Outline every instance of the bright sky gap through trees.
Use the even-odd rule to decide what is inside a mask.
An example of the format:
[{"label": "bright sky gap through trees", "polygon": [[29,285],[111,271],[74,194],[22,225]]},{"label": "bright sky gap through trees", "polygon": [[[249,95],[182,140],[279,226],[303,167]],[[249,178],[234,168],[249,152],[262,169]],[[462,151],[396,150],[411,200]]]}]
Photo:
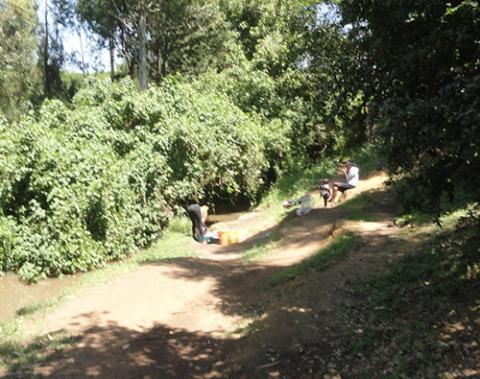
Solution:
[{"label": "bright sky gap through trees", "polygon": [[[99,46],[95,40],[95,36],[90,32],[84,28],[77,30],[59,25],[59,29],[65,52],[67,54],[67,58],[64,69],[67,71],[76,72],[83,72],[79,66],[75,61],[81,61],[82,44],[83,44],[84,58],[86,66],[86,72],[108,71],[109,57],[108,49]],[[45,0],[35,0],[37,7],[37,16],[40,21],[44,19]],[[53,21],[51,14],[50,15],[49,20]],[[74,59],[68,59],[69,57]]]}]

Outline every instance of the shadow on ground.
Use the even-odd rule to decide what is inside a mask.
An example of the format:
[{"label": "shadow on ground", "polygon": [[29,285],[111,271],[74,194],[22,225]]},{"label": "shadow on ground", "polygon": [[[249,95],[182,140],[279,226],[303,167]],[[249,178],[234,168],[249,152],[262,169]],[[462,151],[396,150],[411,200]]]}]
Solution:
[{"label": "shadow on ground", "polygon": [[[258,264],[245,265],[241,260],[222,262],[204,259],[181,258],[165,262],[145,262],[149,265],[173,266],[182,270],[172,270],[172,275],[191,281],[199,281],[209,277],[215,280],[214,296],[221,300],[217,306],[219,312],[228,315],[240,315],[250,319],[251,323],[239,327],[238,333],[217,338],[210,335],[169,328],[160,324],[149,330],[131,330],[115,323],[94,326],[74,338],[63,340],[63,331],[58,331],[58,336],[44,336],[21,349],[30,356],[36,356],[46,363],[42,366],[29,367],[28,362],[22,362],[15,352],[8,357],[7,349],[0,350],[5,359],[14,359],[8,375],[24,377],[43,375],[54,377],[110,377],[120,378],[143,377],[179,378],[194,377],[242,377],[248,373],[248,377],[265,375],[265,371],[278,366],[272,360],[278,348],[283,345],[287,352],[297,339],[305,340],[315,335],[316,329],[306,327],[299,331],[296,325],[310,320],[315,314],[314,303],[326,305],[328,296],[323,290],[317,292],[310,298],[295,299],[284,295],[290,292],[289,285],[282,289],[260,290],[260,286],[270,277],[283,268]],[[328,239],[335,221],[346,218],[349,211],[337,206],[336,208],[314,209],[307,217],[297,218],[290,213],[275,227],[261,232],[238,245],[218,249],[219,254],[241,252],[254,245],[276,241],[298,246],[312,241],[312,233],[318,231],[317,239]],[[98,314],[85,314],[72,321],[72,325],[87,321],[93,325],[97,324]],[[384,199],[382,191],[373,191],[365,195],[368,200],[365,204]],[[339,279],[334,274],[325,281],[331,282],[332,291]],[[58,338],[62,344],[61,351],[56,351],[59,343]],[[258,341],[253,348],[249,347],[253,340]],[[260,238],[269,232],[271,238]]]},{"label": "shadow on ground", "polygon": [[[110,378],[192,378],[219,377],[224,367],[223,356],[225,351],[228,351],[232,341],[216,339],[200,333],[193,333],[182,330],[173,330],[161,324],[147,330],[132,330],[112,322],[107,325],[93,326],[80,335],[71,337],[75,343],[56,353],[46,341],[32,343],[29,353],[41,355],[46,364],[27,368],[29,367],[14,365],[5,377],[40,377],[45,376],[59,378],[83,378],[87,377]],[[62,334],[62,330],[51,334],[51,341],[56,340],[56,334]],[[96,314],[88,314],[80,317],[96,319]]]},{"label": "shadow on ground", "polygon": [[[79,318],[90,320],[93,326],[63,342],[64,346],[56,350],[57,335],[46,336],[22,347],[22,351],[16,354],[9,352],[5,344],[0,344],[0,357],[11,360],[6,377],[20,377],[45,376],[57,378],[266,378],[321,378],[339,375],[343,377],[358,377],[359,373],[347,365],[351,362],[361,366],[366,353],[361,348],[365,337],[352,320],[374,310],[357,308],[354,289],[358,284],[396,264],[397,260],[422,246],[418,241],[398,240],[394,234],[381,230],[364,236],[364,243],[360,249],[351,252],[342,260],[323,272],[311,272],[301,277],[274,287],[263,287],[264,281],[283,268],[258,264],[246,266],[240,259],[224,262],[186,258],[151,264],[170,265],[182,270],[172,270],[172,274],[194,282],[208,277],[215,281],[214,296],[219,299],[218,311],[224,314],[244,316],[250,321],[236,330],[218,335],[194,332],[159,324],[147,329],[130,329],[113,322],[106,324],[96,324],[98,314],[82,314]],[[333,220],[348,219],[356,200],[361,206],[361,213],[375,214],[375,219],[389,220],[393,206],[383,191],[373,191],[364,195],[364,200],[353,199],[343,207],[316,209],[307,217],[296,219],[287,216],[277,227],[260,233],[236,247],[221,249],[223,253],[241,251],[258,242],[258,238],[268,232],[293,244],[302,245],[317,229],[322,231],[317,238],[328,238]],[[438,318],[448,320],[456,329],[438,331],[430,335],[432,345],[445,353],[441,358],[456,360],[456,351],[443,349],[446,333],[453,337],[462,328],[472,328],[472,323],[459,308],[476,306],[463,303],[441,308]],[[32,366],[20,360],[20,355],[27,352],[41,360],[42,364]],[[478,363],[472,362],[471,369]]]}]

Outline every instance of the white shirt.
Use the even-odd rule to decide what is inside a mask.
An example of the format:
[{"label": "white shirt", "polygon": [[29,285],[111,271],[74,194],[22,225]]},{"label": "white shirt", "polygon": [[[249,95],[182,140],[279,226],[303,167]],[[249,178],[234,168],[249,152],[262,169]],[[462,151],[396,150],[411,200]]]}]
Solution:
[{"label": "white shirt", "polygon": [[353,166],[345,173],[346,179],[348,184],[355,186],[358,184],[359,178],[359,168],[355,166]]},{"label": "white shirt", "polygon": [[330,188],[329,184],[321,184],[320,187],[320,192],[322,196],[325,194],[330,194]]}]

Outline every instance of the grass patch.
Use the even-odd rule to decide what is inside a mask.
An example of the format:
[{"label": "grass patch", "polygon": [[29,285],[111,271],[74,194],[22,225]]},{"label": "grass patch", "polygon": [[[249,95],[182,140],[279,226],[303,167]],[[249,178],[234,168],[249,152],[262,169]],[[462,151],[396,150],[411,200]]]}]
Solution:
[{"label": "grass patch", "polygon": [[298,277],[305,275],[308,271],[321,271],[330,266],[343,257],[355,248],[359,246],[361,242],[361,238],[359,236],[352,234],[344,234],[335,239],[331,244],[317,252],[316,254],[311,257],[306,259],[299,263],[274,275],[268,280],[267,285],[271,286],[275,286],[288,281],[293,280]]},{"label": "grass patch", "polygon": [[192,230],[192,225],[191,221],[188,217],[184,216],[177,216],[173,218],[172,218],[166,230],[166,234],[168,235],[177,234],[187,236],[191,236]]},{"label": "grass patch", "polygon": [[430,246],[412,256],[407,258],[399,265],[385,274],[377,276],[374,280],[366,284],[364,290],[370,294],[376,305],[382,304],[398,311],[411,310],[411,298],[397,295],[407,293],[409,289],[415,288],[417,295],[430,292],[433,288],[436,296],[453,295],[471,280],[470,284],[480,285],[480,257],[478,249],[480,248],[480,238],[472,229],[467,232],[459,231],[445,233],[435,238]]},{"label": "grass patch", "polygon": [[191,236],[187,236],[183,234],[174,233],[169,231],[164,234],[163,238],[157,242],[148,249],[141,253],[134,256],[132,260],[135,265],[145,263],[159,261],[169,260],[177,258],[194,257],[198,256],[194,249],[192,247],[192,240]]},{"label": "grass patch", "polygon": [[308,169],[297,167],[292,168],[291,171],[283,173],[277,181],[271,188],[266,196],[262,200],[259,207],[262,209],[276,205],[280,205],[285,199],[292,198],[297,198],[310,191],[317,186],[322,178],[331,176],[335,174],[335,167],[333,162],[325,163],[322,162],[320,165],[312,167]]},{"label": "grass patch", "polygon": [[28,343],[21,342],[16,338],[11,338],[3,339],[0,343],[0,367],[7,369],[10,375],[17,377],[32,377],[31,366],[36,363],[44,361],[52,354],[62,351],[66,348],[79,341],[80,337],[71,335],[65,332],[57,332],[43,336],[37,337]]},{"label": "grass patch", "polygon": [[378,221],[378,217],[371,214],[371,210],[368,209],[369,203],[368,194],[361,194],[338,205],[338,208],[342,209],[347,212],[344,220],[361,221]]},{"label": "grass patch", "polygon": [[351,158],[354,162],[360,169],[360,176],[367,175],[373,171],[378,170],[382,170],[387,164],[385,156],[381,151],[381,147],[375,144],[368,145],[363,146],[353,153],[351,157],[345,157],[347,158]]},{"label": "grass patch", "polygon": [[242,255],[242,262],[247,263],[252,262],[263,258],[267,256],[273,252],[276,248],[280,239],[278,232],[273,233],[269,234],[261,239],[257,240],[250,248],[246,249]]},{"label": "grass patch", "polygon": [[232,334],[240,335],[242,337],[246,337],[253,334],[259,330],[257,324],[256,326],[256,321],[253,321],[243,326],[238,327],[234,330]]},{"label": "grass patch", "polygon": [[408,225],[423,225],[428,224],[432,222],[432,216],[424,213],[418,212],[413,212],[411,213],[407,213],[402,215],[395,218],[394,223],[396,225],[400,227],[404,227]]},{"label": "grass patch", "polygon": [[374,333],[370,332],[368,332],[360,335],[356,340],[353,345],[352,350],[353,352],[358,354],[362,354],[372,349],[374,345],[375,342]]},{"label": "grass patch", "polygon": [[[437,225],[441,229],[451,229],[459,223],[461,219],[467,218],[473,214],[477,214],[478,218],[478,206],[474,203],[470,203],[464,207],[457,209],[452,209],[443,213],[438,219]],[[434,220],[435,215],[419,211],[415,211],[410,213],[406,213],[396,217],[394,223],[398,226],[403,227],[409,225],[415,225],[420,226],[430,224],[435,221]]]},{"label": "grass patch", "polygon": [[250,320],[244,322],[240,324],[231,332],[226,333],[226,337],[230,338],[234,336],[245,337],[249,336],[259,331],[258,321],[259,322],[265,310],[261,307],[257,307],[252,309],[251,308]]},{"label": "grass patch", "polygon": [[247,263],[255,261],[265,257],[272,253],[276,246],[276,244],[273,240],[265,243],[256,243],[251,247],[246,250],[242,256],[242,262]]},{"label": "grass patch", "polygon": [[17,310],[16,313],[17,316],[28,316],[32,315],[37,312],[44,310],[50,309],[57,305],[68,293],[62,293],[62,294],[53,298],[40,302],[27,305]]},{"label": "grass patch", "polygon": [[7,339],[11,338],[16,335],[21,328],[21,324],[20,320],[14,320],[10,322],[0,322],[0,332],[1,340]]}]

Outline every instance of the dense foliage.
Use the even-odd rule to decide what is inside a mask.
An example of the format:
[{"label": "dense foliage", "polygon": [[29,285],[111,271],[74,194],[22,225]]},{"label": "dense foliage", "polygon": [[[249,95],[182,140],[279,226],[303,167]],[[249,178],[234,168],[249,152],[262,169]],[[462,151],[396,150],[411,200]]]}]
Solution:
[{"label": "dense foliage", "polygon": [[[463,194],[478,202],[480,159],[479,107],[480,81],[480,11],[477,2],[469,0],[400,2],[363,0],[317,3],[305,0],[235,0],[169,1],[53,0],[45,7],[41,26],[31,1],[0,0],[0,163],[0,270],[18,270],[27,279],[88,269],[122,257],[156,238],[173,213],[192,199],[254,200],[289,162],[307,166],[336,152],[347,153],[367,141],[382,145],[392,173],[399,181],[400,200],[407,206],[439,211],[445,198]],[[90,80],[90,75],[59,72],[65,59],[58,25],[71,28],[84,28],[111,52],[111,82]],[[149,78],[150,89],[142,94],[131,81],[137,73],[143,90]],[[115,65],[115,57],[122,57],[122,66]],[[64,103],[53,98],[69,99]]]},{"label": "dense foliage", "polygon": [[[139,34],[137,22],[147,8],[152,7],[146,21],[149,37],[147,43],[150,78],[158,82],[144,94],[129,80],[115,82],[95,81],[63,74],[63,81],[73,77],[72,85],[84,87],[66,103],[56,100],[48,100],[33,112],[1,121],[0,157],[2,164],[0,195],[0,270],[19,270],[20,275],[28,280],[85,270],[125,256],[156,238],[175,212],[192,200],[224,201],[255,200],[261,192],[276,176],[279,168],[292,161],[307,162],[326,148],[334,148],[336,139],[327,134],[322,113],[331,95],[315,96],[315,76],[328,76],[328,58],[313,71],[302,65],[307,47],[305,39],[313,29],[315,10],[302,1],[288,2],[248,1],[162,2],[160,8],[152,2],[67,1],[59,0],[51,2],[45,13],[44,34],[47,27],[47,15],[66,26],[76,27],[80,21],[123,58],[132,77],[138,64]],[[42,37],[36,40],[40,59],[46,59],[44,75],[56,54],[51,33],[48,47]],[[59,89],[53,97],[62,98],[64,90]],[[50,77],[49,89],[56,88]]]},{"label": "dense foliage", "polygon": [[355,53],[355,64],[350,67],[349,76],[357,78],[352,87],[360,93],[368,110],[367,122],[380,143],[385,144],[385,154],[388,158],[393,172],[402,174],[403,184],[399,192],[404,203],[409,207],[420,207],[435,211],[439,210],[443,199],[447,196],[453,198],[456,193],[470,193],[475,201],[479,201],[480,178],[477,174],[480,169],[480,104],[478,100],[480,93],[480,46],[478,37],[480,33],[480,9],[478,1],[464,0],[450,1],[432,0],[398,2],[388,1],[353,1],[347,0],[342,2],[345,23],[350,23],[351,29],[349,33]]},{"label": "dense foliage", "polygon": [[28,110],[38,84],[39,74],[33,59],[36,47],[35,32],[36,24],[34,2],[30,0],[5,0],[0,2],[0,111],[11,117],[16,116]]},{"label": "dense foliage", "polygon": [[142,93],[138,92],[130,80],[112,84],[104,81],[91,83],[75,96],[71,110],[58,100],[45,101],[38,118],[27,116],[17,123],[8,124],[3,120],[0,129],[0,152],[2,163],[0,187],[1,229],[0,262],[2,270],[18,269],[22,277],[31,281],[39,276],[82,271],[128,255],[156,238],[178,207],[184,206],[189,200],[211,198],[218,196],[246,196],[253,199],[261,189],[266,174],[276,163],[277,159],[289,154],[289,126],[279,121],[268,122],[259,116],[244,113],[225,96],[196,90],[194,85],[168,79],[158,87]]}]

